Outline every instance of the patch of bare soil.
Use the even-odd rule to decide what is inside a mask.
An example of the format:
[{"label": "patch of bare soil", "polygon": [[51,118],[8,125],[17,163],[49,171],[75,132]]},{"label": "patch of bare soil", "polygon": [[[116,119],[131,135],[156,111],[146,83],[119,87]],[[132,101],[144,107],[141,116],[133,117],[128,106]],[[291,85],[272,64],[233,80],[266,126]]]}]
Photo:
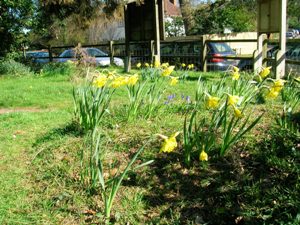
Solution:
[{"label": "patch of bare soil", "polygon": [[11,113],[24,112],[41,112],[46,111],[35,107],[19,107],[17,108],[0,108],[0,115],[3,114]]}]

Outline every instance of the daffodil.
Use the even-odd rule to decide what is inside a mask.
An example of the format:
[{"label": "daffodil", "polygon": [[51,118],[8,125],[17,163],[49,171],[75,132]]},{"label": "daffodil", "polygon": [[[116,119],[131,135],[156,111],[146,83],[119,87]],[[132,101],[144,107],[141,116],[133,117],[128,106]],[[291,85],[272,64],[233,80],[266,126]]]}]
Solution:
[{"label": "daffodil", "polygon": [[137,63],[136,67],[139,68],[141,67],[141,63]]},{"label": "daffodil", "polygon": [[199,160],[202,161],[208,161],[208,155],[205,151],[203,148],[199,156]]},{"label": "daffodil", "polygon": [[107,78],[110,80],[113,80],[115,78],[116,72],[114,71],[111,72],[110,70],[107,74]]},{"label": "daffodil", "polygon": [[149,63],[145,63],[145,67],[149,67],[150,66]]},{"label": "daffodil", "polygon": [[242,113],[237,107],[233,106],[234,108],[234,113],[235,117],[240,118],[243,116]]},{"label": "daffodil", "polygon": [[238,80],[240,76],[240,73],[237,71],[233,71],[232,74],[232,80]]},{"label": "daffodil", "polygon": [[174,151],[174,150],[177,146],[177,143],[176,138],[179,134],[179,132],[177,132],[169,137],[162,136],[160,136],[164,138],[164,141],[160,150],[160,152],[164,152],[168,153]]},{"label": "daffodil", "polygon": [[157,68],[161,67],[160,66],[160,62],[159,61],[155,61],[154,63],[154,67]]},{"label": "daffodil", "polygon": [[173,86],[177,84],[178,82],[178,77],[171,77],[170,85]]},{"label": "daffodil", "polygon": [[138,74],[136,74],[131,76],[130,76],[127,81],[127,85],[132,86],[133,86],[137,83],[138,79]]},{"label": "daffodil", "polygon": [[239,101],[240,100],[240,96],[234,95],[229,95],[228,93],[228,103],[227,101],[228,105],[232,105],[232,106],[236,105]]},{"label": "daffodil", "polygon": [[280,92],[284,85],[284,83],[285,81],[281,79],[277,79],[276,81],[275,79],[273,86],[272,87],[275,91]]},{"label": "daffodil", "polygon": [[267,67],[263,69],[259,74],[259,76],[263,79],[269,75],[270,73],[270,71],[271,67]]},{"label": "daffodil", "polygon": [[106,84],[108,79],[107,77],[102,75],[102,76],[97,77],[93,82],[93,85],[99,88],[102,88]]},{"label": "daffodil", "polygon": [[194,68],[194,64],[189,64],[188,67],[188,69],[193,69]]},{"label": "daffodil", "polygon": [[187,66],[185,65],[187,64],[183,63],[180,65],[184,68]]},{"label": "daffodil", "polygon": [[233,66],[233,72],[239,72],[239,68],[235,66]]},{"label": "daffodil", "polygon": [[266,98],[269,99],[273,99],[277,98],[278,94],[279,96],[279,91],[277,91],[273,88],[270,88],[267,94],[266,93]]},{"label": "daffodil", "polygon": [[122,86],[127,84],[128,80],[128,78],[123,76],[121,76],[116,78],[111,82],[110,86],[113,88],[118,88]]},{"label": "daffodil", "polygon": [[169,63],[163,63],[162,65],[161,63],[161,68],[166,69],[168,66],[169,68]]},{"label": "daffodil", "polygon": [[211,96],[208,96],[206,103],[206,107],[208,108],[212,108],[213,109],[217,108],[219,104],[220,98]]},{"label": "daffodil", "polygon": [[173,71],[175,67],[176,66],[169,66],[169,67],[164,70],[163,69],[162,76],[167,76],[171,75],[171,74]]}]

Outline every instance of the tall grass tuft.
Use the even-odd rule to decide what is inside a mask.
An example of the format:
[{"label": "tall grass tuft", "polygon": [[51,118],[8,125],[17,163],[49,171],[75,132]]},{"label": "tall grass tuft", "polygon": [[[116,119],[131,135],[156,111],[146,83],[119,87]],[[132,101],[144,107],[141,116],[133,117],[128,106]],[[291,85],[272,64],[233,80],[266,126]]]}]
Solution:
[{"label": "tall grass tuft", "polygon": [[0,61],[0,75],[20,76],[31,75],[32,73],[29,67],[12,59],[5,59]]}]

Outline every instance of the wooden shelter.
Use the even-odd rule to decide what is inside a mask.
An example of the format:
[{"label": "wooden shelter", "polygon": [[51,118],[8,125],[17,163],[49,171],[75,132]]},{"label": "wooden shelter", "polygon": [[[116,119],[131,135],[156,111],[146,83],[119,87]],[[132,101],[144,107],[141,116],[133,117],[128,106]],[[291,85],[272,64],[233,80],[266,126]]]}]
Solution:
[{"label": "wooden shelter", "polygon": [[153,61],[160,61],[160,40],[164,40],[165,35],[164,32],[164,0],[145,0],[141,1],[133,0],[129,0],[124,7],[125,23],[125,30],[126,52],[125,68],[128,72],[131,66],[130,63],[130,42],[149,41],[153,41],[154,47],[153,45],[154,50]]}]

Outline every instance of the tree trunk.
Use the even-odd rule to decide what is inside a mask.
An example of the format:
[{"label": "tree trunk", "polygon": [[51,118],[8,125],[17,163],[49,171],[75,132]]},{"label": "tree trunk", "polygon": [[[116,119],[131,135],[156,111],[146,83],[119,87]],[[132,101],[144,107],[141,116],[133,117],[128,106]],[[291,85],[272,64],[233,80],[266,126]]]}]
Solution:
[{"label": "tree trunk", "polygon": [[187,36],[192,34],[193,22],[193,18],[191,5],[190,0],[179,0],[180,6],[181,11],[184,23],[185,31]]}]

